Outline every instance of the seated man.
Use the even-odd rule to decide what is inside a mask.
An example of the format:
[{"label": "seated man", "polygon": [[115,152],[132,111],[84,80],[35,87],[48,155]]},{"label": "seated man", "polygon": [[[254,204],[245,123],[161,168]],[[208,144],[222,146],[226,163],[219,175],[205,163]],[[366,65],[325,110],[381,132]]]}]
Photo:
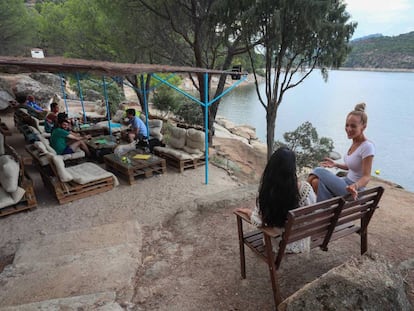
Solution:
[{"label": "seated man", "polygon": [[51,133],[54,128],[57,127],[58,121],[58,112],[59,110],[58,103],[54,102],[53,101],[50,105],[50,109],[51,111],[46,115],[44,127],[46,132],[49,133]]},{"label": "seated man", "polygon": [[148,139],[148,133],[147,128],[144,122],[137,116],[136,117],[136,113],[135,109],[127,109],[126,114],[127,112],[127,117],[129,121],[129,125],[131,125],[131,130],[128,134],[129,142],[138,141],[143,141]]},{"label": "seated man", "polygon": [[84,140],[90,138],[90,135],[87,135],[84,137],[75,134],[69,131],[69,122],[66,118],[62,120],[59,120],[59,126],[53,130],[50,139],[50,143],[52,147],[58,155],[69,154],[76,152],[80,147],[84,151],[87,156],[90,156],[90,152]]},{"label": "seated man", "polygon": [[36,103],[33,95],[28,95],[26,99],[25,105],[26,105],[31,108],[37,111],[43,111],[43,108]]}]

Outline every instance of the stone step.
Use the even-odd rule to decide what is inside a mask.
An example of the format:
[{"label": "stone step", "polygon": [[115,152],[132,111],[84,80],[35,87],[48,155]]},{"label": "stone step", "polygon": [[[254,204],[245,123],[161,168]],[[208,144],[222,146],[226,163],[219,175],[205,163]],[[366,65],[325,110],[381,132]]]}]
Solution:
[{"label": "stone step", "polygon": [[123,222],[110,224],[74,231],[65,232],[51,235],[45,235],[22,244],[16,252],[13,264],[17,266],[26,263],[37,263],[53,261],[55,257],[70,256],[92,250],[101,249],[124,244],[140,244],[141,238],[141,229],[138,223],[134,222]]},{"label": "stone step", "polygon": [[32,303],[15,306],[5,307],[0,307],[0,311],[32,311],[36,310],[49,311],[62,311],[60,310],[71,311],[85,310],[92,311],[122,311],[124,310],[119,304],[115,302],[116,296],[115,292],[105,292],[103,293],[98,293],[87,295],[71,297],[67,298],[55,299]]},{"label": "stone step", "polygon": [[114,291],[123,293],[123,298],[126,302],[132,297],[136,271],[141,262],[142,233],[140,225],[134,221],[105,225],[82,230],[44,236],[22,244],[16,254],[13,264],[7,267],[0,275],[0,306],[14,306],[54,299],[58,299],[92,294],[99,292]]}]

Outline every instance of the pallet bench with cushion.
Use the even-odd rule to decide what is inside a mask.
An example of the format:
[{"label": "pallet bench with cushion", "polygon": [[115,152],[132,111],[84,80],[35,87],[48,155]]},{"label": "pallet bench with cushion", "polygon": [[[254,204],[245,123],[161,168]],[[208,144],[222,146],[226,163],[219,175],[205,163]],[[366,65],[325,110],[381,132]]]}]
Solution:
[{"label": "pallet bench with cushion", "polygon": [[33,182],[27,173],[25,173],[23,160],[12,147],[2,142],[2,137],[0,137],[0,142],[3,146],[0,146],[0,217],[19,212],[25,210],[29,210],[37,206],[37,202],[34,191]]},{"label": "pallet bench with cushion", "polygon": [[[277,271],[285,255],[286,246],[290,243],[306,238],[310,238],[310,248],[320,247],[322,250],[327,251],[330,242],[354,233],[360,234],[361,244],[361,255],[367,251],[367,228],[384,190],[382,187],[377,187],[359,192],[359,199],[353,200],[350,196],[344,197],[339,197],[289,211],[287,220],[284,229],[275,232],[275,228],[262,227],[252,231],[245,231],[243,228],[243,222],[251,224],[249,217],[243,213],[235,211],[237,219],[240,255],[241,275],[244,280],[246,277],[245,254],[244,247],[246,245],[264,261],[268,264],[276,308],[282,300],[278,280]],[[272,238],[281,238],[276,255],[272,249]]]},{"label": "pallet bench with cushion", "polygon": [[[63,156],[46,152],[39,157],[39,150],[33,145],[27,145],[26,149],[33,159],[34,164],[40,173],[44,184],[52,190],[59,203],[62,204],[108,191],[119,185],[118,179],[112,173],[105,170],[95,163],[85,162],[68,167],[65,163]],[[43,163],[47,160],[48,164]]]},{"label": "pallet bench with cushion", "polygon": [[191,128],[187,129],[176,127],[172,127],[170,130],[170,138],[166,147],[158,146],[154,147],[154,153],[167,160],[167,165],[177,168],[181,173],[188,168],[196,168],[205,164],[205,156],[204,152],[205,148],[204,133],[205,132]]}]

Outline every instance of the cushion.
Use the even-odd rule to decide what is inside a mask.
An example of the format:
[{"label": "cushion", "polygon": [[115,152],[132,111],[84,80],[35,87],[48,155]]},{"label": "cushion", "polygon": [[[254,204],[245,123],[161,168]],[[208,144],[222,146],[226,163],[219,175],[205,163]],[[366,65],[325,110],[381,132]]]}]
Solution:
[{"label": "cushion", "polygon": [[96,164],[90,162],[86,162],[81,164],[69,167],[67,170],[73,177],[73,181],[74,181],[80,184],[84,184],[108,177],[112,177],[114,180],[114,186],[118,186],[119,183],[116,177],[112,173],[107,171]]},{"label": "cushion", "polygon": [[166,147],[157,146],[153,148],[155,149],[154,150],[159,152],[164,153],[179,160],[190,160],[194,158],[194,156],[182,150]]},{"label": "cushion", "polygon": [[73,180],[73,176],[71,174],[65,167],[64,160],[63,162],[63,157],[59,155],[55,155],[51,156],[51,160],[52,160],[57,172],[59,180],[63,182],[68,182],[72,180]]},{"label": "cushion", "polygon": [[25,193],[25,190],[23,188],[19,187],[18,187],[16,191],[11,193],[10,194],[14,202],[15,203],[19,202],[23,197]]},{"label": "cushion", "polygon": [[0,161],[0,183],[3,189],[7,192],[15,192],[17,189],[18,185],[19,169],[19,165],[12,157],[8,156],[2,156]]},{"label": "cushion", "polygon": [[186,145],[186,151],[190,153],[195,153],[204,152],[205,148],[205,135],[203,131],[197,130],[191,128],[187,130]]},{"label": "cushion", "polygon": [[161,133],[162,128],[163,124],[163,120],[153,119],[151,120],[148,121],[148,122],[150,137],[158,139],[160,141],[162,141],[163,136]]},{"label": "cushion", "polygon": [[0,209],[14,204],[15,203],[11,195],[2,188],[0,186]]},{"label": "cushion", "polygon": [[185,146],[186,140],[186,129],[177,127],[171,127],[169,131],[170,133],[170,137],[168,141],[168,146],[175,149],[181,149]]},{"label": "cushion", "polygon": [[43,142],[39,141],[35,141],[37,142],[34,142],[34,146],[39,150],[40,154],[45,154],[49,153],[49,152]]},{"label": "cushion", "polygon": [[54,155],[57,155],[56,151],[50,146],[50,144],[49,140],[45,138],[40,135],[39,136],[39,141],[43,143],[46,148],[48,152]]},{"label": "cushion", "polygon": [[5,153],[4,144],[4,137],[2,133],[0,133],[0,155],[3,155]]}]

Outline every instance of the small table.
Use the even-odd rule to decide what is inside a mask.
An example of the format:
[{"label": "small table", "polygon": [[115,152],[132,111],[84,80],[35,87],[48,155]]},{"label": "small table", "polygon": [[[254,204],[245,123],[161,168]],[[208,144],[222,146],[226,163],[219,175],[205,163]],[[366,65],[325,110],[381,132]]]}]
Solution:
[{"label": "small table", "polygon": [[[142,176],[147,178],[153,176],[154,173],[163,174],[166,170],[166,160],[151,154],[143,154],[136,150],[131,151],[127,152],[124,156],[120,157],[114,154],[108,154],[103,157],[106,168],[114,172],[119,174],[127,179],[131,186],[135,182],[135,177]],[[144,159],[136,158],[138,157],[142,157]]]},{"label": "small table", "polygon": [[107,154],[112,153],[115,148],[118,144],[117,142],[117,138],[115,136],[104,135],[100,136],[92,137],[90,140],[86,141],[86,143],[90,151],[92,156],[98,160],[99,162],[103,162],[103,156]]}]

